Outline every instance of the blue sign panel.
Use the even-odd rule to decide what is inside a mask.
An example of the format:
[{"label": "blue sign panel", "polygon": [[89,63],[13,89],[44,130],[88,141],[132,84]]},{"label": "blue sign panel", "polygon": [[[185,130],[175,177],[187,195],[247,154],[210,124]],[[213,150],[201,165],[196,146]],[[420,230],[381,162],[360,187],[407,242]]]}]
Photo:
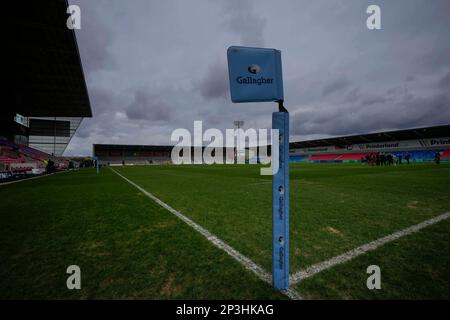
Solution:
[{"label": "blue sign panel", "polygon": [[234,103],[245,102],[254,102],[275,101],[284,100],[283,93],[282,71],[281,58],[281,51],[275,49],[242,47],[238,46],[230,46],[227,51],[231,99]]}]

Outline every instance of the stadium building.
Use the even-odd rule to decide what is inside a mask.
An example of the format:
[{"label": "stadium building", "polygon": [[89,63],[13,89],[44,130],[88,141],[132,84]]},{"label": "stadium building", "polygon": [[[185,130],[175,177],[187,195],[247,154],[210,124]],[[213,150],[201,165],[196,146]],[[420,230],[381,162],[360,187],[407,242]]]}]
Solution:
[{"label": "stadium building", "polygon": [[165,164],[170,163],[172,146],[141,145],[127,145],[105,144],[93,144],[93,155],[98,159],[101,164],[115,165],[120,164],[134,164],[138,165],[153,164]]},{"label": "stadium building", "polygon": [[364,160],[368,155],[386,154],[390,154],[398,159],[408,157],[415,162],[434,161],[437,152],[443,161],[450,160],[450,125],[419,128],[405,130],[389,131],[360,135],[356,135],[322,139],[290,143],[290,158],[292,162],[352,162]]},{"label": "stadium building", "polygon": [[20,172],[41,173],[50,159],[63,167],[65,162],[59,160],[84,117],[91,117],[92,113],[80,58],[74,31],[67,27],[66,22],[69,16],[66,12],[69,4],[64,0],[55,0],[42,2],[17,2],[8,13],[13,33],[8,46],[9,62],[7,66],[7,92],[6,102],[0,113],[0,172],[15,173]]},{"label": "stadium building", "polygon": [[[136,165],[159,164],[172,164],[172,159],[171,157],[173,146],[167,145],[129,145],[107,144],[93,144],[93,155],[98,159],[100,164],[105,165]],[[191,163],[201,164],[203,162],[197,162],[194,157],[196,150],[201,152],[203,154],[204,147],[200,148],[191,147]],[[225,147],[222,152],[224,158],[223,161],[226,162],[228,157],[230,157],[230,154]],[[231,153],[232,155],[229,161],[233,161],[237,153],[232,148]],[[183,157],[183,152],[181,149],[179,155],[180,158],[175,161],[180,161],[181,157]],[[214,150],[212,150],[212,155],[214,155]]]},{"label": "stadium building", "polygon": [[[368,155],[391,154],[396,158],[407,157],[414,162],[433,161],[438,152],[442,161],[450,161],[450,125],[439,126],[373,133],[369,134],[338,137],[314,140],[295,142],[290,142],[290,162],[359,162],[366,159]],[[173,146],[166,145],[162,146],[154,145],[121,145],[93,144],[93,155],[99,159],[100,163],[105,164],[164,164],[171,163],[171,151]],[[190,155],[194,155],[193,149]],[[227,150],[223,150],[224,156]]]}]

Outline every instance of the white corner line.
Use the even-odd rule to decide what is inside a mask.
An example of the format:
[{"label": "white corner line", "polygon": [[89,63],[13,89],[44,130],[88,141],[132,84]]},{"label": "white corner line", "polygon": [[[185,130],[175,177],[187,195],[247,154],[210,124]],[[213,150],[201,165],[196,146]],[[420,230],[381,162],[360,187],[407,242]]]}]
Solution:
[{"label": "white corner line", "polygon": [[0,186],[3,186],[18,183],[26,181],[28,181],[41,178],[52,176],[58,174],[73,172],[69,170],[63,170],[65,171],[52,172],[54,173],[47,174],[43,174],[32,177],[9,181],[0,183]]},{"label": "white corner line", "polygon": [[373,241],[358,247],[325,261],[313,265],[290,276],[290,283],[293,285],[304,279],[308,278],[320,272],[342,263],[347,262],[364,253],[374,250],[383,245],[403,237],[417,232],[424,228],[437,223],[450,217],[450,212],[447,212],[435,217],[415,225],[409,227]]},{"label": "white corner line", "polygon": [[[247,269],[252,272],[261,280],[269,284],[272,284],[272,276],[261,267],[235,249],[213,234],[187,217],[164,202],[132,181],[127,178],[109,166],[110,169],[120,177],[136,188],[145,195],[170,212],[201,234],[210,242],[218,248],[224,251]],[[296,300],[303,299],[294,289],[290,288],[281,292],[291,299]]]}]

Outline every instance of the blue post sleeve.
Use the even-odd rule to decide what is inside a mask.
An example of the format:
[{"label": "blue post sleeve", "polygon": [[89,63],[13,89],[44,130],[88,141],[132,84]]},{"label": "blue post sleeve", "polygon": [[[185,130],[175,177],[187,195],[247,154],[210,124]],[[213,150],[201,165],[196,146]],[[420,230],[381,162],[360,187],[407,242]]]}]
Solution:
[{"label": "blue post sleeve", "polygon": [[[285,112],[275,112],[272,116],[272,129],[279,129],[279,171],[273,176],[272,185],[272,200],[273,206],[272,210],[273,232],[272,267],[273,283],[274,289],[283,290],[289,288],[289,113]],[[272,158],[274,153],[272,149]]]}]

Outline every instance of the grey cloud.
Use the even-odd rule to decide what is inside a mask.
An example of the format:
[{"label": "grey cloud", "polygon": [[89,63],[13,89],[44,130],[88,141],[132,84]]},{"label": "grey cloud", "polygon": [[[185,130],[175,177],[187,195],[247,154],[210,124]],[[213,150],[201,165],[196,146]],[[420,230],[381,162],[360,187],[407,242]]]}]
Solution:
[{"label": "grey cloud", "polygon": [[223,1],[226,20],[225,24],[229,30],[240,36],[240,45],[261,47],[264,46],[264,31],[267,22],[265,18],[257,15],[257,10],[253,3],[248,0],[230,0],[226,1]]},{"label": "grey cloud", "polygon": [[369,106],[375,104],[384,103],[388,101],[389,100],[385,97],[380,95],[370,95],[363,99],[361,102],[363,105],[367,105]]},{"label": "grey cloud", "polygon": [[114,107],[114,102],[113,95],[114,93],[108,90],[100,88],[94,87],[90,87],[89,91],[89,95],[92,109],[93,109],[93,116],[95,117],[103,113],[107,112],[111,112]]},{"label": "grey cloud", "polygon": [[450,119],[450,93],[443,92],[435,96],[431,95],[426,97],[421,97],[413,98],[408,94],[384,101],[380,100],[378,104],[369,103],[365,104],[343,105],[334,106],[326,105],[320,106],[315,109],[301,110],[293,115],[292,121],[302,123],[302,125],[294,127],[293,133],[301,135],[314,134],[319,133],[325,135],[347,135],[365,133],[389,129],[396,129],[416,127],[431,125],[446,124]]},{"label": "grey cloud", "polygon": [[171,117],[170,108],[160,97],[148,94],[144,89],[139,89],[134,93],[134,97],[132,103],[126,107],[126,114],[129,120],[134,120],[164,121],[169,121]]},{"label": "grey cloud", "polygon": [[198,89],[199,89],[202,96],[206,99],[222,98],[225,99],[229,97],[229,93],[228,72],[226,64],[220,61],[218,61],[208,66],[207,72],[205,76],[197,85]]},{"label": "grey cloud", "polygon": [[79,138],[83,138],[81,139],[88,138],[92,133],[88,125],[85,124],[90,120],[86,119],[82,122],[82,124],[78,129],[76,135]]},{"label": "grey cloud", "polygon": [[82,29],[76,32],[94,115],[93,119],[85,119],[68,149],[68,153],[91,152],[93,143],[125,143],[160,144],[170,143],[170,133],[175,128],[192,128],[193,120],[203,120],[205,127],[212,126],[222,129],[232,126],[234,120],[244,120],[248,126],[268,127],[275,107],[274,103],[232,104],[229,98],[226,64],[226,48],[230,45],[267,46],[279,48],[283,53],[284,84],[286,105],[292,116],[291,128],[297,139],[344,134],[363,133],[380,130],[449,123],[450,43],[447,38],[450,33],[449,0],[435,0],[431,3],[415,0],[378,1],[382,10],[382,28],[380,32],[367,30],[365,26],[366,15],[365,10],[371,1],[350,0],[337,2],[288,0],[280,2],[265,0],[227,1],[215,2],[200,0],[195,5],[181,0],[154,1],[90,0],[69,0],[80,4],[82,11]]},{"label": "grey cloud", "polygon": [[79,43],[79,50],[85,72],[88,76],[93,72],[105,69],[107,70],[116,67],[115,63],[110,54],[109,50],[114,38],[114,35],[111,29],[100,19],[102,10],[97,5],[99,4],[92,1],[70,1],[71,3],[79,6],[81,10],[81,29],[76,31],[77,42]]},{"label": "grey cloud", "polygon": [[440,87],[444,88],[445,89],[450,90],[450,72],[448,73],[444,76],[444,77],[440,79],[439,83]]},{"label": "grey cloud", "polygon": [[[450,60],[449,56],[450,48],[450,41],[447,39],[440,39],[445,44],[441,46],[436,44],[436,46],[431,49],[428,49],[428,52],[424,53],[418,62],[419,66],[423,68],[428,73],[432,73],[440,71],[444,67],[450,66]],[[447,32],[450,32],[450,28],[449,28]]]},{"label": "grey cloud", "polygon": [[344,101],[349,102],[355,102],[359,99],[360,93],[360,89],[359,87],[356,87],[351,90],[351,92],[350,90],[346,96]]},{"label": "grey cloud", "polygon": [[351,82],[346,78],[338,78],[340,79],[333,80],[325,85],[324,86],[322,91],[322,95],[324,96],[332,94],[338,92],[340,92],[347,88],[351,85]]},{"label": "grey cloud", "polygon": [[391,95],[397,95],[403,91],[405,90],[405,88],[400,86],[397,86],[390,88],[387,90],[386,91],[386,95],[390,96]]},{"label": "grey cloud", "polygon": [[399,125],[406,125],[410,127],[428,125],[442,124],[447,123],[450,119],[450,93],[441,93],[437,95],[424,98],[419,98],[409,101],[405,101],[403,108],[403,115],[406,117],[397,119]]},{"label": "grey cloud", "polygon": [[380,98],[385,100],[383,101],[390,101],[393,99],[403,99],[403,101],[408,101],[412,100],[414,96],[410,91],[407,86],[403,85],[402,86],[398,86],[390,88],[386,91],[385,95]]}]

